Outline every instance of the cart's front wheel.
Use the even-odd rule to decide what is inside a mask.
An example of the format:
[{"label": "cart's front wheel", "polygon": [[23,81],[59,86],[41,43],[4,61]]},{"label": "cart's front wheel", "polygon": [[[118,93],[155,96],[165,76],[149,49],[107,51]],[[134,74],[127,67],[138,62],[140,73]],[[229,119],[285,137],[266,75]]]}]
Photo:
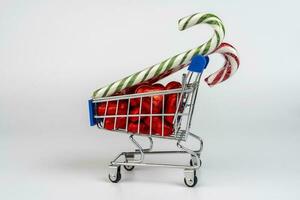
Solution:
[{"label": "cart's front wheel", "polygon": [[197,181],[197,176],[194,176],[194,177],[190,179],[184,178],[184,181],[185,185],[189,187],[193,187],[197,184],[198,180]]},{"label": "cart's front wheel", "polygon": [[134,166],[124,165],[124,169],[128,171],[132,171],[134,168]]},{"label": "cart's front wheel", "polygon": [[114,183],[118,183],[121,179],[121,176],[120,167],[119,165],[116,171],[116,173],[109,173],[109,177],[108,175],[110,181]]}]

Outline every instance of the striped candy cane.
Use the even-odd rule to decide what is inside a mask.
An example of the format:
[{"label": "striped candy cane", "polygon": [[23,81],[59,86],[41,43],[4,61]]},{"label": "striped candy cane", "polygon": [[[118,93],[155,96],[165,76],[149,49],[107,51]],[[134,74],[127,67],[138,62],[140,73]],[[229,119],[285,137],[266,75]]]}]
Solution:
[{"label": "striped candy cane", "polygon": [[219,53],[223,55],[226,61],[225,62],[224,66],[220,69],[206,78],[205,80],[210,87],[211,85],[211,87],[224,81],[231,77],[237,70],[239,67],[240,62],[239,59],[238,54],[235,48],[231,45],[227,43],[222,43],[215,51],[214,53]]},{"label": "striped candy cane", "polygon": [[222,42],[224,38],[225,34],[225,29],[223,24],[221,20],[216,16],[212,14],[208,13],[203,14],[197,13],[190,16],[185,17],[179,20],[178,25],[181,31],[189,28],[195,25],[200,24],[208,24],[214,29],[214,33],[211,39],[205,43],[195,48],[174,56],[163,61],[162,62],[147,68],[143,70],[126,77],[118,81],[112,83],[105,87],[101,88],[97,90],[93,93],[93,99],[97,98],[109,96],[121,91],[126,88],[131,87],[143,82],[152,82],[158,78],[156,77],[163,77],[167,74],[173,73],[177,71],[188,64],[193,56],[198,55],[207,55],[212,53]]}]

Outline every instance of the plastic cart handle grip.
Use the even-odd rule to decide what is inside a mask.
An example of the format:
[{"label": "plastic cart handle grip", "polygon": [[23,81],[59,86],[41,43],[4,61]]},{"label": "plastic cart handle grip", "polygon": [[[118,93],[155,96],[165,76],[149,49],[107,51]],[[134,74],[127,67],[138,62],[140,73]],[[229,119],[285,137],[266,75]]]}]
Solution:
[{"label": "plastic cart handle grip", "polygon": [[207,56],[198,55],[194,56],[191,60],[191,62],[188,68],[189,71],[193,72],[202,73],[207,66],[209,62],[209,57]]}]

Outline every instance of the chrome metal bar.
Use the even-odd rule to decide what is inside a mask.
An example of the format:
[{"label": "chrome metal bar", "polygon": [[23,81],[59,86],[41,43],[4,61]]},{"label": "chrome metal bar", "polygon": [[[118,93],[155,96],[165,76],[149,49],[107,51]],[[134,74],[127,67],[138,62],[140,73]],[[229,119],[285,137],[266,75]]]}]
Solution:
[{"label": "chrome metal bar", "polygon": [[[187,118],[187,122],[185,131],[188,133],[190,128],[189,124],[191,119],[192,109],[192,108],[194,105],[193,106],[193,101],[195,97],[195,87],[193,87],[193,90],[192,94],[190,102],[191,100],[191,106],[189,106],[189,109]],[[194,75],[193,74],[192,72],[190,76]],[[186,136],[187,138],[187,133]]]},{"label": "chrome metal bar", "polygon": [[[175,114],[170,114],[166,113],[164,114],[137,114],[121,115],[111,115],[101,116],[95,115],[94,118],[106,118],[121,117],[128,117],[126,116],[133,117],[139,117],[139,116],[143,117],[146,116],[144,117],[151,116],[172,116]],[[187,113],[180,113],[177,115],[182,116],[186,116],[189,114]]]},{"label": "chrome metal bar", "polygon": [[162,136],[164,136],[164,131],[165,127],[164,129],[165,125],[165,117],[162,115],[164,115],[164,111],[165,97],[166,96],[162,95],[163,96],[162,105],[162,114],[161,112],[162,116]]},{"label": "chrome metal bar", "polygon": [[[165,90],[152,92],[140,93],[131,94],[118,96],[112,96],[99,98],[93,99],[93,103],[97,103],[106,101],[110,101],[119,99],[120,100],[125,99],[123,100],[130,98],[145,97],[149,97],[155,95],[169,94],[180,93],[182,92],[182,88],[178,88],[178,89]],[[186,85],[184,92],[188,93],[191,92],[192,92],[192,85]]]},{"label": "chrome metal bar", "polygon": [[[128,134],[136,136],[146,137],[150,137],[149,136],[148,134],[136,134],[128,132],[124,129],[120,129],[112,130],[105,129],[107,132],[114,132],[126,134],[128,135]],[[154,138],[167,139],[171,139],[176,140],[179,138],[175,137],[175,134],[173,134],[169,136],[164,136],[164,137],[160,135],[153,134],[150,136]],[[100,129],[104,129],[104,128],[105,127],[97,126]]]},{"label": "chrome metal bar", "polygon": [[[107,115],[108,101],[106,101],[105,111],[105,115],[104,113],[105,117]],[[104,117],[103,122],[103,126],[104,128],[105,124],[106,119]]]},{"label": "chrome metal bar", "polygon": [[189,169],[196,169],[196,167],[188,165],[180,165],[165,163],[166,164],[161,163],[157,164],[158,163],[137,163],[129,162],[131,163],[127,162],[112,162],[113,165],[119,165],[134,166],[151,167],[163,167],[172,168]]},{"label": "chrome metal bar", "polygon": [[199,169],[201,165],[200,163],[200,159],[197,154],[197,153],[186,147],[181,144],[182,141],[180,140],[178,140],[177,145],[177,147],[185,151],[191,155],[195,156],[196,161],[196,165],[191,166],[190,168],[195,169]]},{"label": "chrome metal bar", "polygon": [[142,148],[138,143],[133,137],[133,135],[130,135],[129,137],[130,139],[133,143],[138,149],[138,150],[140,153],[140,159],[138,160],[131,161],[135,163],[139,163],[143,162],[144,158],[144,153]]},{"label": "chrome metal bar", "polygon": [[150,137],[148,137],[148,138],[150,142],[150,147],[147,149],[143,149],[143,151],[144,153],[149,152],[153,149],[153,139]]},{"label": "chrome metal bar", "polygon": [[[117,100],[116,111],[115,110],[115,115],[119,114],[118,113],[119,101],[121,100]],[[115,117],[114,120],[114,129],[116,129],[117,119],[117,117]]]},{"label": "chrome metal bar", "polygon": [[[183,98],[183,94],[186,86],[186,75],[183,75],[182,85],[182,89],[181,90],[179,102],[181,102]],[[172,123],[177,125],[178,121],[177,119],[178,117],[178,113],[180,106],[177,106],[173,121],[174,122]],[[179,127],[175,127],[175,132],[176,134],[178,130],[177,128]],[[190,73],[189,71],[188,73]]]},{"label": "chrome metal bar", "polygon": [[194,81],[195,87],[194,86],[195,90],[194,92],[195,94],[193,101],[192,102],[191,109],[192,109],[191,113],[191,117],[189,123],[188,121],[189,127],[189,128],[191,127],[191,123],[194,111],[195,105],[197,98],[199,86],[202,75],[202,72],[201,74],[197,74],[197,77],[195,83]]},{"label": "chrome metal bar", "polygon": [[[181,151],[176,150],[172,151],[144,151],[145,156],[147,154],[178,154],[176,153],[181,154],[189,154],[185,151]],[[126,154],[128,153],[128,154],[132,153],[135,154],[139,154],[139,152],[122,152]]]},{"label": "chrome metal bar", "polygon": [[150,133],[149,133],[151,137],[152,135],[152,123],[153,109],[153,96],[151,96],[150,104],[151,102],[150,107],[150,112],[151,116],[149,116],[150,118],[150,125],[149,129]]},{"label": "chrome metal bar", "polygon": [[131,98],[128,98],[127,111],[127,116],[123,116],[126,117],[126,127],[125,128],[126,132],[128,132],[128,128],[129,118],[128,116],[130,111],[130,102]]},{"label": "chrome metal bar", "polygon": [[[149,148],[142,148],[142,150],[144,153],[145,154],[151,152],[151,151],[153,148],[153,141],[152,137],[147,137],[149,140]],[[137,150],[139,149],[135,150],[135,152],[126,152],[126,154],[140,154],[139,150]]]},{"label": "chrome metal bar", "polygon": [[125,155],[125,152],[123,152],[119,154],[112,160],[114,161],[111,161],[111,165],[112,164],[118,160],[121,156]]},{"label": "chrome metal bar", "polygon": [[141,116],[142,112],[141,111],[142,109],[143,97],[140,97],[139,113],[138,118],[138,126],[137,133],[140,134],[140,130]]},{"label": "chrome metal bar", "polygon": [[202,152],[203,148],[203,142],[202,138],[190,132],[189,135],[193,138],[197,140],[198,140],[199,144],[199,149],[193,150],[191,151],[197,152],[195,153],[200,154]]}]

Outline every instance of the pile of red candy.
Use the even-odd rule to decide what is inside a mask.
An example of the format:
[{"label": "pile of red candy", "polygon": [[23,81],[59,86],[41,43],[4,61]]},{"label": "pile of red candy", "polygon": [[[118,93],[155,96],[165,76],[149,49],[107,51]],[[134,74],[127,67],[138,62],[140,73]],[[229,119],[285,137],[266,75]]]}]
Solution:
[{"label": "pile of red candy", "polygon": [[[139,116],[131,116],[129,115],[150,114],[151,112],[151,97],[147,96],[148,97],[130,99],[130,101],[126,100],[120,100],[118,106],[116,101],[109,101],[107,107],[106,106],[107,102],[103,102],[98,104],[97,111],[97,116],[112,115],[127,115],[128,109],[129,105],[128,127],[127,128],[129,132],[135,133],[150,134],[150,125],[151,121],[150,116],[140,116],[140,124],[139,121]],[[152,114],[162,114],[163,108],[164,106],[164,114],[174,114],[176,111],[176,107],[179,95],[175,93],[171,94],[164,95],[154,95],[152,102]],[[159,135],[170,136],[173,132],[173,124],[174,115],[170,116],[165,116],[163,121],[162,116],[152,116],[152,120],[151,133],[154,134]],[[181,83],[175,81],[171,81],[165,86],[157,83],[152,85],[146,84],[140,86],[129,93],[143,93],[181,88]],[[117,129],[126,129],[127,117],[106,117],[104,124],[104,128],[110,130],[114,130],[114,126]],[[140,111],[140,104],[141,106],[141,114]],[[106,108],[108,110],[105,112]],[[117,107],[118,109],[116,113]]]}]

